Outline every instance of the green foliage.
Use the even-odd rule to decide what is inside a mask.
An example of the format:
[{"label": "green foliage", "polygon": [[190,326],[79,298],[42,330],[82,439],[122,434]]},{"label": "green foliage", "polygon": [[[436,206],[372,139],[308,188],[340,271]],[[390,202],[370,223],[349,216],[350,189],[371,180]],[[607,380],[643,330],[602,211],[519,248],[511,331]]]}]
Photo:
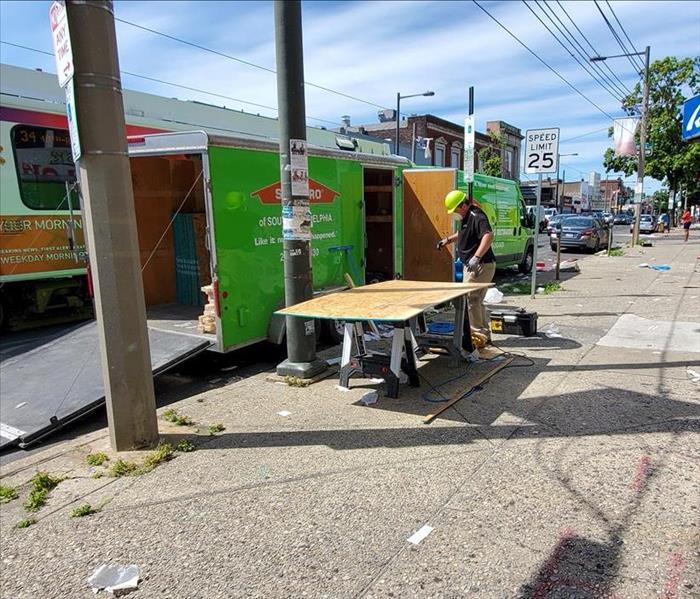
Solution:
[{"label": "green foliage", "polygon": [[23,504],[26,511],[33,512],[37,511],[45,504],[48,497],[50,491],[46,489],[35,489],[37,488],[31,490],[28,497]]},{"label": "green foliage", "polygon": [[109,471],[110,476],[115,477],[120,477],[129,475],[134,474],[138,470],[138,466],[136,463],[123,460],[124,459],[119,459],[114,462]]},{"label": "green foliage", "polygon": [[30,481],[35,490],[43,490],[50,491],[54,489],[58,484],[64,480],[64,478],[52,476],[46,472],[38,471]]},{"label": "green foliage", "polygon": [[51,491],[64,479],[60,477],[55,477],[46,472],[38,471],[31,480],[32,488],[24,504],[24,508],[28,511],[32,512],[37,511],[44,505]]},{"label": "green foliage", "polygon": [[289,386],[296,387],[307,387],[310,385],[311,381],[307,379],[303,379],[298,377],[288,375],[283,379]]},{"label": "green foliage", "polygon": [[619,257],[624,256],[624,249],[621,247],[616,247],[611,249],[608,255],[612,257]]},{"label": "green foliage", "polygon": [[562,284],[558,281],[550,281],[546,283],[545,282],[544,286],[543,294],[548,295],[553,293],[562,289]]},{"label": "green foliage", "polygon": [[162,463],[168,461],[174,457],[174,451],[172,445],[165,443],[161,443],[155,450],[151,452],[145,457],[142,469],[144,471],[150,471]]},{"label": "green foliage", "polygon": [[[691,144],[682,142],[682,123],[681,108],[684,101],[690,96],[700,93],[700,57],[679,59],[675,57],[667,57],[653,62],[650,67],[649,100],[647,139],[652,148],[651,154],[646,157],[644,174],[660,180],[666,180],[671,190],[677,190],[682,184],[689,194],[698,192],[697,173],[700,169],[700,144]],[[607,171],[621,171],[629,176],[637,171],[637,157],[615,157],[613,148],[608,148],[605,153],[604,164]],[[623,107],[629,114],[633,114],[636,106],[641,106],[643,89],[640,81],[624,100]],[[608,135],[612,137],[612,128]]]},{"label": "green foliage", "polygon": [[73,509],[71,513],[71,517],[75,518],[82,517],[90,515],[97,513],[100,509],[95,509],[89,504],[83,504]]},{"label": "green foliage", "polygon": [[505,143],[503,137],[495,132],[491,131],[489,136],[493,145],[482,148],[479,152],[479,162],[481,166],[477,172],[489,176],[502,177],[502,160],[501,156]]},{"label": "green foliage", "polygon": [[209,426],[209,431],[210,435],[213,435],[219,432],[221,432],[225,430],[225,426],[224,425],[220,423],[216,423]]},{"label": "green foliage", "polygon": [[87,464],[91,466],[101,466],[109,459],[107,455],[103,452],[97,452],[86,455],[86,460]]},{"label": "green foliage", "polygon": [[185,453],[195,451],[196,447],[189,439],[183,439],[176,445],[176,449],[178,452]]},{"label": "green foliage", "polygon": [[179,426],[190,426],[194,424],[194,421],[190,417],[183,415],[179,414],[177,410],[173,409],[169,409],[164,412],[163,417],[166,421],[172,422]]},{"label": "green foliage", "polygon": [[4,485],[0,485],[0,503],[7,503],[13,500],[18,498],[18,493],[14,487]]},{"label": "green foliage", "polygon": [[16,525],[16,528],[27,528],[32,525],[36,523],[37,521],[35,518],[31,517],[29,518],[23,519],[18,521]]}]

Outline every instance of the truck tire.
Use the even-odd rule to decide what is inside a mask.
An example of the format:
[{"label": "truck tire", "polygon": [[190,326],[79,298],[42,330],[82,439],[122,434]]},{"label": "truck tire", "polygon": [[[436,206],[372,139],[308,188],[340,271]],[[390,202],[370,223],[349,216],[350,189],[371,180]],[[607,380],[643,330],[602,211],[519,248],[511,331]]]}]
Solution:
[{"label": "truck tire", "polygon": [[529,245],[522,259],[522,260],[518,267],[520,272],[524,274],[528,274],[532,271],[533,265],[533,246]]}]

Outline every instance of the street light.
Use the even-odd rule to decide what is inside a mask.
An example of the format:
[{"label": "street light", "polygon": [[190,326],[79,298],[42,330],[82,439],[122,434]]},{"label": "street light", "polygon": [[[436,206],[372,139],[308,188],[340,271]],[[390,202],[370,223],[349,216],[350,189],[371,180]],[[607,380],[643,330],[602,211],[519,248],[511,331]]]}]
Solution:
[{"label": "street light", "polygon": [[396,129],[395,150],[395,154],[399,156],[399,138],[400,116],[400,104],[401,100],[414,97],[429,96],[434,96],[436,92],[432,91],[428,91],[416,94],[404,95],[397,93],[396,121]]},{"label": "street light", "polygon": [[[557,206],[560,212],[563,213],[563,206],[561,202],[561,197],[559,185],[559,176],[560,158],[568,156],[578,156],[578,153],[568,153],[566,154],[558,154],[557,165]],[[562,186],[565,182],[565,170],[563,170],[564,175],[562,178]]]},{"label": "street light", "polygon": [[643,52],[628,53],[608,56],[596,56],[589,59],[592,62],[599,62],[604,61],[610,58],[616,58],[638,56],[644,56],[644,81],[642,111],[640,133],[640,146],[639,153],[634,207],[635,213],[632,241],[633,246],[637,244],[639,236],[640,210],[643,196],[644,173],[645,167],[645,152],[647,128],[648,107],[649,95],[649,78],[650,46],[646,46],[645,51]]}]

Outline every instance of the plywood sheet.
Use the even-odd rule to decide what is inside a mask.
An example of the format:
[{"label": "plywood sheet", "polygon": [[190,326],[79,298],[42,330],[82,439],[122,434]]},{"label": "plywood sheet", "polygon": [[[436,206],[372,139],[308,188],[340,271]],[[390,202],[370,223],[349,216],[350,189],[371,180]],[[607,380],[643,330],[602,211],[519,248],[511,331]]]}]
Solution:
[{"label": "plywood sheet", "polygon": [[427,309],[462,296],[471,290],[491,287],[492,283],[453,283],[404,280],[391,280],[318,297],[278,311],[277,313],[313,318],[347,320],[404,321],[419,315]]},{"label": "plywood sheet", "polygon": [[452,169],[404,171],[404,275],[406,279],[425,281],[453,281],[453,262],[454,258],[451,247],[438,251],[436,247],[437,242],[453,232],[452,218],[446,211],[444,205],[444,195],[456,188],[456,170]]}]

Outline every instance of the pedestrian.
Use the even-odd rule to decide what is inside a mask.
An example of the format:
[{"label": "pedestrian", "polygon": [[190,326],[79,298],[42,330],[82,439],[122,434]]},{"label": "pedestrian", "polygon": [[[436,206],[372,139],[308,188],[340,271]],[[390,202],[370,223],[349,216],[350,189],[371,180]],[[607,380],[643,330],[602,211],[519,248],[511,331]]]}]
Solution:
[{"label": "pedestrian", "polygon": [[[446,195],[444,202],[449,214],[457,215],[461,218],[460,231],[440,240],[437,245],[438,251],[450,243],[456,242],[457,255],[465,266],[466,271],[465,282],[491,283],[495,273],[495,256],[491,248],[493,237],[492,229],[486,215],[463,191],[453,190]],[[489,317],[483,302],[487,289],[484,288],[468,292],[468,313],[471,328],[490,339]]]},{"label": "pedestrian", "polygon": [[668,213],[666,212],[665,212],[661,214],[659,218],[663,226],[661,230],[666,232],[664,233],[669,233],[670,231],[670,218]]},{"label": "pedestrian", "polygon": [[690,228],[692,220],[689,210],[686,209],[681,217],[681,221],[683,225],[684,231],[684,242],[688,242]]}]

